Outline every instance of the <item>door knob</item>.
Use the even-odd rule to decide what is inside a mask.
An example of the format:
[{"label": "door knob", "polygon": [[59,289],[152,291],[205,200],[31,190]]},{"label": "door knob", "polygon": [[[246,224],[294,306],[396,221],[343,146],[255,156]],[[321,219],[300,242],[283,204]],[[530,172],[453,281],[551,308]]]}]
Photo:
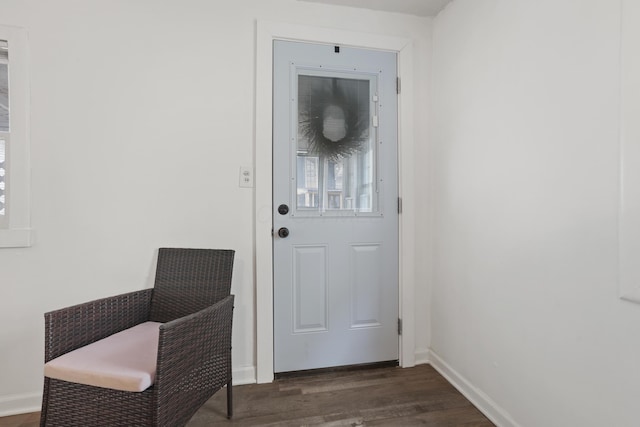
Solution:
[{"label": "door knob", "polygon": [[284,215],[286,215],[289,211],[289,207],[285,204],[281,204],[278,208],[278,210],[279,214]]},{"label": "door knob", "polygon": [[284,227],[281,227],[278,231],[278,236],[282,238],[286,238],[289,234],[289,232],[288,228]]}]

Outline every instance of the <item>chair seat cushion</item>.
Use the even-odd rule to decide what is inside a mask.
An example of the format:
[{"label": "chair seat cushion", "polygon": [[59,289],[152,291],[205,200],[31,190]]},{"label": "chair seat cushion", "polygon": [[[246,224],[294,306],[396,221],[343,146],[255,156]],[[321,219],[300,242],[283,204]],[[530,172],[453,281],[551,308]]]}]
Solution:
[{"label": "chair seat cushion", "polygon": [[125,391],[142,392],[153,384],[155,376],[160,322],[145,322],[128,329],[117,333],[98,341],[65,354],[52,360],[45,364],[44,373],[46,377],[82,384]]}]

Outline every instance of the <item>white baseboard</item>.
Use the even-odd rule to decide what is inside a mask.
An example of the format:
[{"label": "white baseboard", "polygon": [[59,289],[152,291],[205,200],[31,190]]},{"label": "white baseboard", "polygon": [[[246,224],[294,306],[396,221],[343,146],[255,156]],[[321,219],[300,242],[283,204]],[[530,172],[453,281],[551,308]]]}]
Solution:
[{"label": "white baseboard", "polygon": [[429,362],[429,353],[430,353],[428,349],[425,349],[421,350],[416,350],[414,355],[415,359],[415,364],[417,365],[424,364],[428,364]]},{"label": "white baseboard", "polygon": [[429,363],[489,419],[495,424],[500,427],[521,427],[511,417],[508,412],[498,405],[487,395],[476,387],[449,365],[445,361],[432,351],[429,351],[428,357]]},{"label": "white baseboard", "polygon": [[[28,394],[12,395],[4,397],[0,397],[0,417],[41,411],[42,393],[32,393]],[[232,373],[233,379],[233,386],[237,385],[252,384],[256,383],[256,372],[255,367],[246,367],[244,368],[234,369]]]},{"label": "white baseboard", "polygon": [[234,369],[232,373],[233,381],[233,386],[237,385],[254,384],[256,383],[256,369],[254,365],[250,367],[246,367],[242,368]]},{"label": "white baseboard", "polygon": [[0,397],[0,417],[26,413],[37,412],[41,410],[42,394],[40,391],[39,393],[35,393],[15,395]]}]

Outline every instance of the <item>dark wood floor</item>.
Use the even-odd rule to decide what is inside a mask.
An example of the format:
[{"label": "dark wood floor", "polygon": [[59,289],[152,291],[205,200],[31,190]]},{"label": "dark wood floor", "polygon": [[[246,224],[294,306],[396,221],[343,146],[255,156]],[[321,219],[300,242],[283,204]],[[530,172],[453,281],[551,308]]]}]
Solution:
[{"label": "dark wood floor", "polygon": [[491,422],[429,365],[421,365],[411,369],[391,368],[325,373],[303,377],[281,379],[269,384],[243,386],[234,388],[235,415],[232,422],[225,419],[225,393],[217,393],[191,420],[187,427],[222,426],[230,425],[247,426],[306,426],[311,425],[334,426],[407,426],[417,425],[440,426],[494,426]]},{"label": "dark wood floor", "polygon": [[[226,394],[223,390],[219,392],[203,406],[187,425],[188,427],[221,426],[388,426],[443,426],[488,427],[494,425],[429,365],[421,365],[414,368],[404,369],[391,367],[352,371],[322,373],[305,376],[280,379],[269,384],[234,386],[234,416],[232,421],[226,419]],[[38,413],[0,418],[0,427],[36,427],[38,419]]]}]

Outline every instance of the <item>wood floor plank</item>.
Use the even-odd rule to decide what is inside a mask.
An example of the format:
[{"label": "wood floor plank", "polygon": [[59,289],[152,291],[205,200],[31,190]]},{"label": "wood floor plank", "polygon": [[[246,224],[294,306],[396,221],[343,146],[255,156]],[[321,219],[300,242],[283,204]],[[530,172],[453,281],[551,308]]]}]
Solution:
[{"label": "wood floor plank", "polygon": [[235,415],[231,421],[225,419],[225,393],[219,393],[208,402],[189,423],[187,427],[222,426],[355,426],[446,426],[489,427],[494,425],[451,385],[429,365],[421,365],[414,368],[404,369],[391,367],[361,371],[345,371],[314,374],[304,377],[283,378],[274,382],[267,393],[262,391],[263,384],[234,387]]}]

